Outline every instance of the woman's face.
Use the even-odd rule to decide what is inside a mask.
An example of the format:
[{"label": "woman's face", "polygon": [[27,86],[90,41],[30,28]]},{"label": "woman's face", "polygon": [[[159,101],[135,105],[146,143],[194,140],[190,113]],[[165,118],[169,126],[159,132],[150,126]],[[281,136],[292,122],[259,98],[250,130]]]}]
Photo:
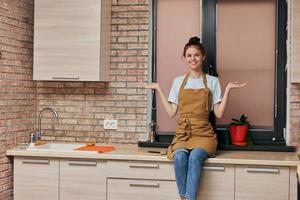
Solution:
[{"label": "woman's face", "polygon": [[193,46],[190,46],[186,51],[184,58],[184,60],[188,65],[190,69],[200,69],[204,60],[205,60],[205,55],[203,55],[201,51],[197,48]]}]

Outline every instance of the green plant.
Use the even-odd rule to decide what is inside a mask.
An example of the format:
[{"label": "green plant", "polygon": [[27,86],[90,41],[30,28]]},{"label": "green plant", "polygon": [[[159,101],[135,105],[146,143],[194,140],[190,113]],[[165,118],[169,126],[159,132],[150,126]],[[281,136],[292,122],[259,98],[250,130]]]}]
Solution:
[{"label": "green plant", "polygon": [[238,119],[232,118],[233,123],[232,121],[229,125],[237,126],[240,125],[249,125],[249,121],[247,121],[248,118],[249,117],[244,114],[243,113],[240,117],[240,119]]}]

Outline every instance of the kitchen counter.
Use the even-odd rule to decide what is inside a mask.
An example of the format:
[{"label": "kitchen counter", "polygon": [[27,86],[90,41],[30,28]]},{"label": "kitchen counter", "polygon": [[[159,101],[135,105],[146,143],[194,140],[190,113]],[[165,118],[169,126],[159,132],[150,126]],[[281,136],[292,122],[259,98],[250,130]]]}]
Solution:
[{"label": "kitchen counter", "polygon": [[[116,149],[114,151],[106,153],[90,152],[73,150],[67,151],[57,150],[53,149],[41,150],[33,149],[35,150],[29,150],[17,148],[6,152],[7,156],[32,157],[64,158],[96,159],[115,160],[131,160],[152,161],[173,162],[167,159],[166,155],[162,155],[159,153],[149,153],[148,150],[159,151],[163,153],[166,152],[166,149],[160,148],[143,148],[139,147],[135,144],[110,144],[115,146]],[[245,165],[249,164],[254,165],[262,165],[285,166],[296,166],[300,165],[300,161],[296,152],[279,152],[245,151],[218,151],[217,156],[213,158],[209,158],[205,163],[220,164],[238,164]],[[108,145],[108,144],[102,144],[104,145]],[[101,144],[97,144],[98,145],[103,145]]]},{"label": "kitchen counter", "polygon": [[[86,199],[117,200],[122,199],[126,200],[149,199],[178,199],[178,195],[172,161],[168,160],[165,154],[167,148],[151,148],[139,147],[135,144],[113,144],[116,148],[113,152],[103,153],[73,150],[86,144],[74,144],[48,143],[29,150],[19,148],[7,151],[7,156],[14,156],[14,196],[16,200],[31,199],[42,196],[52,200],[65,199]],[[299,163],[297,153],[287,152],[219,151],[217,157],[207,159],[203,168],[202,181],[200,185],[197,199],[213,199],[232,200],[236,199],[297,200],[297,170]],[[155,152],[149,154],[149,149]],[[36,188],[33,194],[32,188]]]}]

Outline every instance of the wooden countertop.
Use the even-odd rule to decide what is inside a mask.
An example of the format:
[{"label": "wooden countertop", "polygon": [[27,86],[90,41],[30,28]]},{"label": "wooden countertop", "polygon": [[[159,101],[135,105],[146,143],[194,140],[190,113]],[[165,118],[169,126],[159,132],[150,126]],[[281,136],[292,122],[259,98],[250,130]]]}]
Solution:
[{"label": "wooden countertop", "polygon": [[[90,152],[80,151],[70,150],[72,151],[52,150],[29,150],[17,148],[6,152],[7,156],[21,156],[40,157],[63,158],[95,159],[116,160],[133,160],[150,161],[154,161],[173,162],[167,159],[166,155],[162,155],[158,153],[149,153],[148,150],[159,151],[163,153],[166,152],[166,148],[142,148],[137,146],[137,144],[109,144],[114,145],[116,149],[114,151],[107,153]],[[218,151],[217,156],[213,158],[209,158],[206,163],[224,164],[261,165],[294,166],[300,165],[300,161],[296,152],[275,152],[253,151]]]}]

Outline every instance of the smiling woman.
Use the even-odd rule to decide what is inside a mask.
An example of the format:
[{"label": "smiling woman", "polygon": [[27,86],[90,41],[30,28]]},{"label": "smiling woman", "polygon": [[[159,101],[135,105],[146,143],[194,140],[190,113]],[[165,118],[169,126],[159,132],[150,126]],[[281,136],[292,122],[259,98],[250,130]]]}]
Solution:
[{"label": "smiling woman", "polygon": [[[174,138],[168,148],[167,153],[167,158],[174,161],[175,176],[179,194],[182,200],[195,200],[201,175],[202,166],[207,158],[215,156],[218,142],[216,134],[209,120],[209,116],[211,111],[219,118],[221,118],[225,109],[230,90],[237,88],[241,88],[247,85],[247,83],[229,82],[226,87],[222,101],[219,86],[218,78],[205,74],[203,69],[206,56],[206,52],[198,37],[193,37],[185,44],[182,59],[188,67],[188,72],[182,76],[178,76],[174,79],[168,100],[160,87],[159,83],[150,83],[145,85],[146,88],[157,90],[165,110],[169,117],[174,117],[178,111],[179,117]],[[193,87],[189,84],[193,80],[199,80],[202,86],[197,85]],[[217,90],[217,100],[213,95]],[[212,80],[217,84],[211,85]],[[175,83],[179,81],[179,85]]]}]

